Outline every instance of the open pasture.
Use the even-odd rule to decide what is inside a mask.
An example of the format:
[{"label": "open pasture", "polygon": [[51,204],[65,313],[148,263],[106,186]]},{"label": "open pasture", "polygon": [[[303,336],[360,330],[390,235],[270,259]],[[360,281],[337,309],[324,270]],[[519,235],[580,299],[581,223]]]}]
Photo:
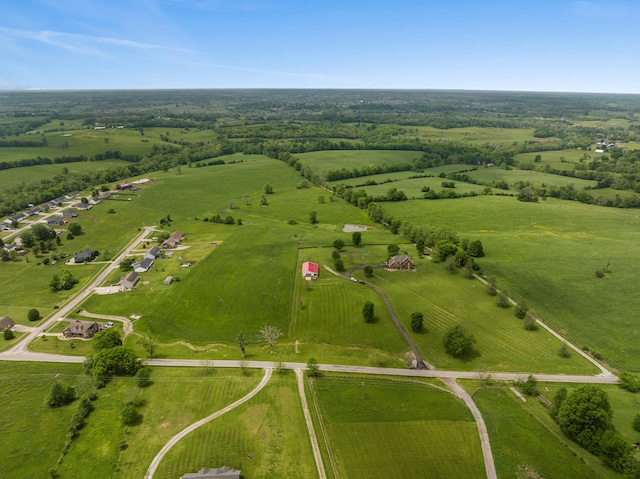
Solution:
[{"label": "open pasture", "polygon": [[[628,370],[640,371],[640,331],[635,327],[632,312],[640,309],[640,298],[637,294],[638,270],[630,259],[640,255],[640,219],[635,210],[622,210],[553,199],[536,203],[522,203],[511,197],[484,196],[446,201],[387,203],[384,209],[393,217],[424,225],[446,224],[462,237],[482,240],[486,256],[478,260],[486,274],[498,278],[498,285],[518,300],[523,299],[552,326],[566,335],[568,339],[600,353],[613,366]],[[607,269],[611,271],[601,280],[594,275],[596,270]]]},{"label": "open pasture", "polygon": [[[406,330],[410,332],[424,359],[440,369],[494,371],[541,372],[576,374],[588,374],[597,372],[596,368],[576,353],[569,358],[560,358],[557,353],[562,343],[544,330],[528,331],[524,329],[523,322],[514,316],[513,307],[501,308],[496,305],[495,297],[490,296],[485,285],[476,280],[466,280],[461,273],[451,274],[446,271],[444,264],[438,264],[425,259],[413,261],[417,268],[416,272],[376,270],[371,283],[381,288],[387,294],[398,317]],[[475,336],[474,352],[457,359],[446,352],[443,341],[446,330],[457,324],[461,324]],[[424,314],[424,331],[420,333],[411,332],[410,317],[415,310]],[[357,277],[365,277],[359,271]]]},{"label": "open pasture", "polygon": [[[94,403],[95,409],[87,419],[86,424],[72,445],[58,470],[60,477],[91,478],[99,477],[128,478],[142,478],[154,457],[169,439],[187,426],[228,405],[246,394],[258,383],[260,376],[258,371],[248,371],[244,376],[239,370],[204,368],[153,368],[151,376],[152,385],[139,390],[133,377],[115,378],[103,389],[98,392],[98,398]],[[142,417],[140,424],[127,427],[121,424],[120,414],[125,402],[139,396],[143,404],[138,410]],[[123,439],[128,446],[121,451],[118,446]]]},{"label": "open pasture", "polygon": [[442,184],[445,179],[437,177],[427,177],[425,178],[418,178],[404,179],[388,183],[358,187],[357,190],[362,189],[366,191],[369,196],[385,196],[390,188],[395,188],[400,191],[404,191],[405,195],[409,198],[421,198],[425,193],[421,190],[426,187],[435,192],[447,191],[451,190],[459,194],[474,192],[480,195],[485,187],[481,185],[474,185],[469,183],[457,181],[455,183],[455,188],[444,188]]},{"label": "open pasture", "polygon": [[[288,371],[281,374],[275,373],[262,391],[248,402],[196,430],[178,443],[165,457],[154,477],[158,479],[174,479],[187,472],[195,472],[204,467],[218,467],[225,465],[241,470],[243,476],[259,479],[293,477],[304,479],[317,478],[317,471],[298,395],[294,372]],[[123,475],[118,477],[134,477]]]},{"label": "open pasture", "polygon": [[[515,160],[516,164],[523,162],[532,164],[537,168],[545,168],[548,164],[550,168],[561,170],[573,170],[576,164],[582,160],[588,162],[599,155],[590,151],[585,151],[581,149],[567,149],[563,150],[555,150],[538,152],[524,153],[516,155]],[[535,158],[538,154],[541,157],[540,162],[535,163]]]},{"label": "open pasture", "polygon": [[[312,388],[326,435],[326,443],[320,434],[318,439],[322,448],[328,447],[335,466],[336,477],[348,478],[429,477],[437,478],[484,477],[484,467],[480,443],[475,422],[464,404],[448,393],[420,383],[377,379],[323,377],[314,381]],[[331,466],[325,461],[328,472],[332,472]]]},{"label": "open pasture", "polygon": [[[549,479],[562,479],[571,477],[588,479],[615,478],[620,476],[602,465],[599,459],[565,437],[550,417],[547,410],[536,400],[529,398],[525,404],[510,391],[503,389],[480,389],[474,395],[474,399],[482,413],[488,429],[498,477],[543,477]],[[521,475],[527,470],[538,475]]]},{"label": "open pasture", "polygon": [[572,184],[578,191],[582,190],[586,186],[592,187],[596,186],[597,182],[592,180],[586,180],[545,173],[533,170],[519,170],[515,169],[507,170],[493,167],[495,168],[481,168],[477,170],[466,172],[470,177],[480,182],[487,183],[494,181],[505,181],[512,187],[517,182],[521,181],[530,183],[536,186],[564,186]]},{"label": "open pasture", "polygon": [[322,175],[330,170],[338,170],[344,168],[349,170],[366,166],[390,165],[399,164],[411,164],[414,160],[422,157],[422,153],[414,151],[388,150],[337,150],[333,151],[324,151],[296,154],[303,166],[308,166],[317,174]]},{"label": "open pasture", "polygon": [[435,140],[457,141],[466,143],[489,144],[511,144],[517,141],[544,141],[546,140],[534,138],[533,133],[535,129],[515,128],[507,128],[473,127],[442,129],[426,126],[413,126],[408,128],[407,136],[412,137],[418,136],[422,139]]},{"label": "open pasture", "polygon": [[82,371],[82,365],[60,364],[4,362],[0,376],[0,396],[5,404],[10,405],[11,413],[3,414],[0,420],[0,446],[8,459],[2,462],[2,477],[9,479],[21,479],[27,477],[46,477],[48,470],[54,466],[65,443],[67,430],[76,404],[53,409],[46,406],[44,400],[54,382],[59,380],[76,387],[77,392],[87,392],[88,382]]}]

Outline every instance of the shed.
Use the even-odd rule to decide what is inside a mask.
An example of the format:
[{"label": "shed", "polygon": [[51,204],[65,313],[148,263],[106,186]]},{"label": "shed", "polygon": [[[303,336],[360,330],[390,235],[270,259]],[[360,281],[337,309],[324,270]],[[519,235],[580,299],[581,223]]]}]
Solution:
[{"label": "shed", "polygon": [[173,276],[167,276],[164,281],[164,284],[167,285],[173,284],[172,283],[174,279]]},{"label": "shed", "polygon": [[7,316],[0,318],[0,332],[9,329],[13,328],[15,325],[14,321],[10,318],[10,317]]},{"label": "shed", "polygon": [[318,264],[311,262],[305,262],[302,266],[302,277],[307,280],[312,279],[316,279],[319,274],[319,269]]}]

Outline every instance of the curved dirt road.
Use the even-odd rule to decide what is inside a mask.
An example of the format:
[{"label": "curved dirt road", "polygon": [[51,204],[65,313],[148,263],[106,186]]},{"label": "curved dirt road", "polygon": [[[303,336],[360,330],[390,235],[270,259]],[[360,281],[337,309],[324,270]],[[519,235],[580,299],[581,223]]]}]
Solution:
[{"label": "curved dirt road", "polygon": [[191,432],[203,425],[217,418],[247,401],[255,396],[268,382],[271,377],[273,368],[266,368],[265,373],[260,383],[253,390],[243,397],[222,409],[204,418],[189,426],[171,438],[154,458],[143,479],[152,479],[160,463],[164,457],[174,445]]}]

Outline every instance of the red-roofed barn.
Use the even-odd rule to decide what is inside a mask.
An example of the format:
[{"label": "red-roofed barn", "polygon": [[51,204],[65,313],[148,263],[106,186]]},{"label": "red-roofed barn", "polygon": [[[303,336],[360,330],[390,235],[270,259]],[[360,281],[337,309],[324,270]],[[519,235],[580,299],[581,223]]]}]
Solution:
[{"label": "red-roofed barn", "polygon": [[306,280],[313,279],[317,278],[318,277],[319,267],[318,269],[318,264],[310,262],[305,262],[302,266],[302,275]]}]

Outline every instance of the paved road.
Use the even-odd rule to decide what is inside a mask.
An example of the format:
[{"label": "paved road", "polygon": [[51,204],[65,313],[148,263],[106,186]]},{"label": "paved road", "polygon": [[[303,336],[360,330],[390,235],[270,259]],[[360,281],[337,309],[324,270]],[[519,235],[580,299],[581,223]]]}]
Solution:
[{"label": "paved road", "polygon": [[325,470],[313,423],[309,410],[308,403],[306,397],[304,385],[304,375],[302,369],[296,369],[295,372],[297,377],[298,391],[303,410],[303,412],[307,426],[309,437],[311,441],[314,456],[318,472],[320,479],[327,479],[326,471]]},{"label": "paved road", "polygon": [[272,375],[272,368],[266,368],[265,373],[261,381],[250,393],[222,409],[189,426],[171,438],[154,458],[143,479],[152,479],[163,458],[174,445],[191,432],[205,424],[219,417],[254,397],[268,382]]},{"label": "paved road", "polygon": [[50,318],[40,325],[27,335],[17,344],[6,352],[0,354],[0,360],[4,355],[11,354],[22,353],[27,351],[27,344],[41,334],[50,326],[55,322],[61,319],[76,309],[78,305],[93,293],[94,288],[103,282],[119,265],[119,264],[134,246],[147,236],[155,227],[151,226],[143,228],[142,232],[131,241],[114,260],[95,277],[84,289],[80,291],[63,306],[57,310]]}]

